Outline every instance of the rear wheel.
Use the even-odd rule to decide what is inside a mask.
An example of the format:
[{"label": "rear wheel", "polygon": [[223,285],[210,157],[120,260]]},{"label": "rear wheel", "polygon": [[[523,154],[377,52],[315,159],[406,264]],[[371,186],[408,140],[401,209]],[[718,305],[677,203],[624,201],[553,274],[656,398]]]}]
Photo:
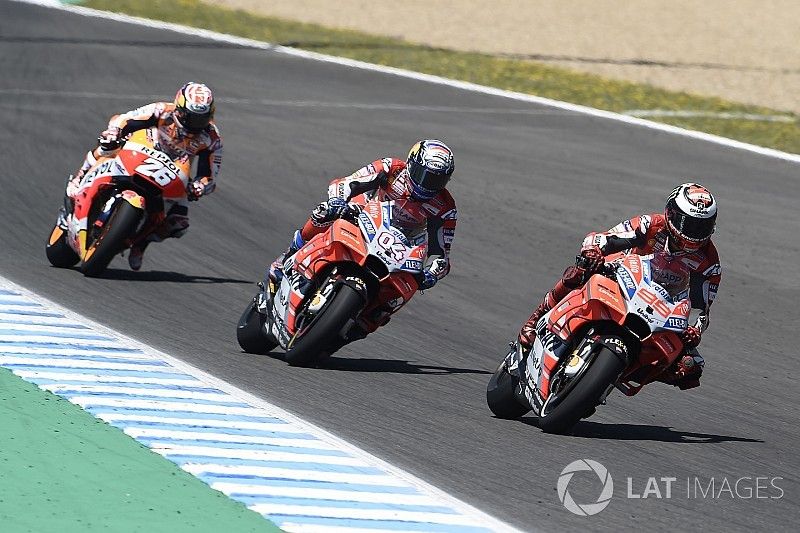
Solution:
[{"label": "rear wheel", "polygon": [[596,406],[605,392],[617,379],[626,366],[625,362],[617,355],[606,347],[602,347],[584,372],[565,385],[563,389],[551,394],[544,407],[538,423],[539,428],[548,433],[565,433]]},{"label": "rear wheel", "polygon": [[255,354],[264,354],[268,353],[278,346],[278,342],[272,336],[264,332],[265,317],[257,311],[255,299],[253,299],[240,317],[237,327],[237,340],[240,346],[245,352]]},{"label": "rear wheel", "polygon": [[522,416],[531,410],[529,406],[523,405],[516,397],[515,390],[519,380],[509,373],[506,368],[505,361],[503,361],[492,376],[487,386],[486,397],[489,408],[496,417],[504,419],[515,419]]},{"label": "rear wheel", "polygon": [[325,350],[339,340],[342,331],[351,319],[355,318],[364,305],[364,299],[356,289],[346,284],[341,284],[331,297],[331,301],[319,311],[308,327],[308,331],[296,340],[285,356],[286,361],[292,366],[308,366],[318,361],[324,356]]},{"label": "rear wheel", "polygon": [[144,214],[143,210],[135,207],[126,201],[120,201],[118,205],[95,240],[91,244],[84,255],[84,259],[81,268],[84,275],[89,277],[96,276],[103,272],[114,257],[124,249],[126,240],[135,233]]},{"label": "rear wheel", "polygon": [[46,245],[46,255],[51,265],[61,268],[66,268],[71,267],[78,263],[80,259],[78,255],[69,245],[66,241],[66,231],[57,224],[53,229]]}]

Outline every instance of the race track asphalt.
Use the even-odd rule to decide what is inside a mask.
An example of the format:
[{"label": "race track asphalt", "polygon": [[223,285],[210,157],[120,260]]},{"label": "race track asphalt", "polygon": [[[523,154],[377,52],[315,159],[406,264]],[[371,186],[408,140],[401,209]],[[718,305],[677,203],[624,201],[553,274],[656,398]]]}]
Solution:
[{"label": "race track asphalt", "polygon": [[[796,164],[626,124],[382,74],[201,40],[182,35],[0,0],[0,228],[0,273],[28,288],[180,358],[315,423],[521,529],[793,530],[800,515],[797,349],[800,169]],[[687,176],[697,177],[717,194],[721,210],[716,241],[723,260],[724,277],[702,350],[708,362],[702,388],[686,392],[655,384],[633,399],[615,395],[571,436],[544,435],[530,421],[495,420],[484,403],[485,384],[518,327],[574,254],[584,234],[634,214],[661,209],[666,194]],[[451,188],[460,208],[451,275],[436,288],[419,296],[383,330],[341,352],[326,369],[292,369],[276,358],[241,354],[234,337],[234,325],[267,264],[287,243],[291,232],[324,195],[328,178],[348,173],[378,156],[401,155],[418,137],[442,137],[456,152],[457,170]],[[85,279],[77,272],[49,267],[43,250],[62,195],[64,177],[75,169],[110,115],[169,95],[189,78],[203,81],[214,87],[219,100],[217,118],[225,140],[225,163],[216,194],[192,206],[192,228],[183,239],[151,246],[142,273],[131,273],[119,258],[104,279]],[[590,518],[567,513],[556,496],[556,480],[564,465],[584,457],[604,463],[615,480],[615,495],[607,510]],[[627,499],[627,477],[634,495],[643,493],[649,477],[677,477],[670,498]],[[569,486],[576,500],[594,498],[600,489],[587,479]],[[783,494],[759,480],[761,498],[744,498],[757,477],[776,477]],[[713,496],[686,490],[686,478],[716,483]],[[719,488],[745,476],[737,496]]]}]

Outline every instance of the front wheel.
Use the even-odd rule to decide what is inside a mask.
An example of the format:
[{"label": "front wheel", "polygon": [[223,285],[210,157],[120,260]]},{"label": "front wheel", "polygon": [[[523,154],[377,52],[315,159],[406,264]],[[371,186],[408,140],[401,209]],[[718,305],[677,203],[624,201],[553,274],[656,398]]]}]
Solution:
[{"label": "front wheel", "polygon": [[286,361],[292,366],[308,366],[320,359],[325,350],[339,338],[342,331],[349,321],[357,316],[364,304],[364,300],[361,294],[353,287],[347,284],[341,284],[333,296],[331,302],[321,309],[308,327],[308,331],[297,339],[285,355]]},{"label": "front wheel", "polygon": [[90,277],[99,275],[107,268],[113,257],[124,249],[126,240],[134,235],[144,214],[143,210],[132,205],[126,201],[121,201],[104,226],[100,234],[91,244],[85,253],[81,269],[85,276]]},{"label": "front wheel", "polygon": [[66,231],[57,224],[53,229],[46,245],[46,257],[53,267],[66,268],[71,267],[78,263],[80,259],[78,255],[69,245],[66,241]]},{"label": "front wheel", "polygon": [[554,392],[545,404],[540,415],[538,426],[542,431],[550,433],[563,433],[567,431],[596,406],[605,392],[617,379],[626,366],[625,362],[617,355],[606,347],[602,347],[582,375],[574,377],[576,382],[567,384],[561,391]]},{"label": "front wheel", "polygon": [[255,354],[267,354],[279,345],[272,335],[267,335],[264,331],[265,317],[257,311],[255,298],[253,299],[245,310],[241,316],[237,325],[237,340],[240,346],[245,352]]}]

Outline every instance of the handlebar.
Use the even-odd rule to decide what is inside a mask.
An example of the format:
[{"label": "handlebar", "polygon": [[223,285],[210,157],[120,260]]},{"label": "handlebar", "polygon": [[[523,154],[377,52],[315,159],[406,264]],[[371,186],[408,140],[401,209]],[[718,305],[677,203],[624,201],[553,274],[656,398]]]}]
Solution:
[{"label": "handlebar", "polygon": [[594,273],[600,274],[609,277],[613,277],[616,271],[616,263],[613,262],[605,263],[596,270],[588,268],[591,266],[588,260],[582,256],[578,255],[575,263],[576,267],[581,268],[585,270],[590,270]]},{"label": "handlebar", "polygon": [[357,204],[349,203],[347,208],[340,217],[341,218],[357,225],[358,223],[358,219],[362,211],[362,207]]},{"label": "handlebar", "polygon": [[613,279],[616,276],[617,264],[618,263],[611,262],[607,263],[604,263],[597,273]]}]

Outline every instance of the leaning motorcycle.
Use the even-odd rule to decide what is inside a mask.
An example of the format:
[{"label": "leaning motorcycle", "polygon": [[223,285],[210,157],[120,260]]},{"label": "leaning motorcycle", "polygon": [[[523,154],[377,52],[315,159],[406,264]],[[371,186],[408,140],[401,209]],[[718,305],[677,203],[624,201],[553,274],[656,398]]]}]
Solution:
[{"label": "leaning motorcycle", "polygon": [[606,264],[601,273],[593,275],[584,286],[573,291],[540,319],[536,326],[537,336],[529,354],[524,352],[516,341],[489,381],[486,394],[488,406],[497,417],[511,419],[520,417],[532,410],[538,417],[538,427],[546,432],[565,433],[582,418],[590,417],[615,387],[629,397],[635,395],[645,385],[653,381],[684,352],[680,334],[687,329],[690,304],[687,298],[675,299],[651,277],[651,257],[628,254]]},{"label": "leaning motorcycle", "polygon": [[269,279],[259,284],[260,289],[243,313],[237,327],[237,340],[244,351],[252,353],[266,353],[279,346],[286,351],[285,359],[291,366],[307,366],[316,364],[352,340],[357,340],[386,323],[390,317],[412,298],[419,286],[417,279],[422,270],[427,248],[427,234],[407,236],[394,222],[395,210],[394,201],[380,201],[376,199],[366,203],[357,214],[337,220],[326,230],[313,238],[283,263],[284,276],[277,285]]},{"label": "leaning motorcycle", "polygon": [[113,157],[100,158],[85,174],[76,187],[68,186],[59,216],[46,245],[46,255],[52,265],[58,267],[71,267],[79,263],[81,272],[87,276],[97,276],[105,270],[114,256],[144,239],[165,220],[165,200],[179,201],[187,197],[186,189],[189,181],[189,162],[176,162],[150,142],[146,129],[133,134]]}]

